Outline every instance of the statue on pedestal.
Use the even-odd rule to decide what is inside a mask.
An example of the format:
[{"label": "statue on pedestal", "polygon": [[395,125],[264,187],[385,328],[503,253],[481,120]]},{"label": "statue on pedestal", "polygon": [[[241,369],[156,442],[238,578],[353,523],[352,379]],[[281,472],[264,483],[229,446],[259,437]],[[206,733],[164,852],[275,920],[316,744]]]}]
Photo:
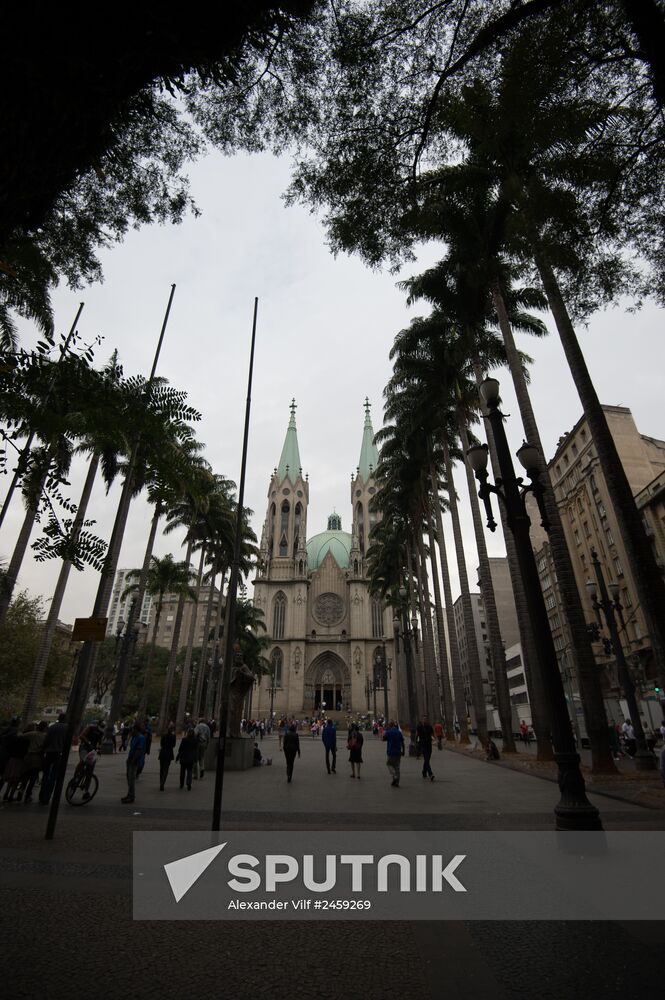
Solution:
[{"label": "statue on pedestal", "polygon": [[234,664],[231,671],[231,677],[229,689],[229,737],[240,737],[243,706],[248,693],[255,681],[254,673],[242,662],[238,664]]}]

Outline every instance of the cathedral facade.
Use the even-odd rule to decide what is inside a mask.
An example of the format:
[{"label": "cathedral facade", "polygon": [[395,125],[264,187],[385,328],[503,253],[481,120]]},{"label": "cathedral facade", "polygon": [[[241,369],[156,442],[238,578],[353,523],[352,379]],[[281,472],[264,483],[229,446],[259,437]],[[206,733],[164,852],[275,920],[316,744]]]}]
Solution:
[{"label": "cathedral facade", "polygon": [[[384,664],[391,666],[393,658],[392,611],[369,593],[366,566],[369,532],[378,515],[369,507],[376,490],[374,474],[378,458],[367,400],[359,463],[351,485],[351,532],[344,531],[339,513],[329,514],[326,531],[308,534],[309,479],[303,475],[298,444],[294,401],[278,467],[274,470],[268,489],[267,516],[262,530],[260,567],[254,582],[254,604],[262,610],[270,643],[265,653],[271,664],[270,673],[262,678],[252,712],[256,717],[313,715],[318,712],[364,713],[384,710]],[[390,714],[396,707],[395,685],[388,676],[388,702]]]}]

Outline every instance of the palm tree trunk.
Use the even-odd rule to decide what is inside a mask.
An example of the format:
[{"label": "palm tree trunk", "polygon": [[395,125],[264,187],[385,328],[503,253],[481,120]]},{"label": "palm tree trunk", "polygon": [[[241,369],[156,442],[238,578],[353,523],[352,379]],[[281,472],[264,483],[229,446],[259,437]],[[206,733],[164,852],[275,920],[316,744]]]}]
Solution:
[{"label": "palm tree trunk", "polygon": [[540,479],[545,488],[544,503],[550,525],[548,536],[564,613],[570,630],[571,640],[570,654],[579,679],[586,726],[591,748],[593,773],[616,773],[610,740],[599,670],[595,661],[581,601],[577,587],[571,558],[564,532],[559,509],[552,489],[538,428],[520,358],[516,347],[508,314],[500,287],[497,282],[491,290],[499,321],[525,434],[529,442],[537,447],[541,458]]},{"label": "palm tree trunk", "polygon": [[[416,724],[423,714],[424,696],[424,685],[423,681],[424,665],[422,657],[422,643],[416,649],[415,637],[411,635],[411,660],[413,667],[413,687],[415,694]],[[407,607],[411,609],[410,617],[415,613],[416,605],[414,590],[414,580],[411,541],[410,538],[406,544],[407,594]],[[414,743],[416,737],[415,732],[412,732],[411,738]]]},{"label": "palm tree trunk", "polygon": [[4,623],[12,599],[18,576],[28,545],[35,521],[42,490],[46,479],[46,474],[43,474],[36,492],[37,500],[27,505],[23,521],[8,568],[0,580],[0,626]]},{"label": "palm tree trunk", "polygon": [[[222,695],[222,681],[224,674],[224,665],[222,660],[218,673],[218,682],[216,692],[214,710],[212,718],[217,719],[221,719]],[[225,600],[225,610],[223,636],[227,636],[230,625],[231,602]],[[222,600],[222,596],[220,591],[220,607]],[[253,690],[253,686],[250,690],[250,696]],[[223,583],[224,577],[221,578]]]},{"label": "palm tree trunk", "polygon": [[462,606],[467,648],[467,656],[471,693],[475,708],[477,735],[483,746],[487,740],[487,727],[486,706],[480,662],[480,653],[477,642],[463,543],[452,464],[447,443],[444,438],[442,442],[453,531],[460,582]]},{"label": "palm tree trunk", "polygon": [[441,707],[435,649],[432,627],[432,613],[431,602],[427,572],[427,565],[422,534],[420,530],[416,536],[417,550],[417,561],[419,585],[422,593],[422,606],[421,621],[422,625],[425,667],[425,677],[429,717],[432,723],[438,721],[441,716]]},{"label": "palm tree trunk", "polygon": [[142,692],[138,710],[139,717],[145,715],[148,705],[148,687],[156,644],[156,638],[162,611],[163,603],[164,593],[160,592],[158,598],[153,627],[152,639],[148,651],[143,677]]},{"label": "palm tree trunk", "polygon": [[[167,717],[170,703],[174,677],[185,603],[187,597],[184,591],[180,594],[177,606],[169,658],[158,720],[160,733],[166,732],[168,725]],[[189,538],[184,561],[189,569],[193,548],[193,539]],[[194,607],[194,616],[197,611]]]},{"label": "palm tree trunk", "polygon": [[467,717],[457,635],[455,623],[449,568],[443,525],[441,509],[441,501],[438,489],[438,478],[435,474],[431,475],[435,497],[435,514],[437,530],[442,582],[444,594],[446,620],[452,677],[454,706],[459,728],[460,744],[469,744],[468,728],[466,721]]},{"label": "palm tree trunk", "polygon": [[651,642],[653,655],[659,675],[665,678],[665,584],[656,563],[653,551],[634,501],[633,494],[610,431],[553,270],[543,250],[537,247],[534,256],[548,301],[594,442],[598,457],[607,483],[610,499],[626,551]]},{"label": "palm tree trunk", "polygon": [[430,510],[428,514],[428,532],[430,557],[434,594],[434,601],[439,652],[439,661],[443,707],[443,719],[445,735],[447,740],[454,740],[452,693],[450,683],[449,661],[446,642],[443,610],[436,552],[434,526]]},{"label": "palm tree trunk", "polygon": [[[130,634],[139,619],[147,586],[150,567],[158,525],[162,512],[161,504],[157,502],[153,515],[141,570],[134,599],[130,607],[128,618],[125,628]],[[116,682],[116,686],[122,685],[122,696],[123,698],[129,673],[129,664],[126,660],[132,656],[133,644],[126,644],[124,651],[121,655]],[[118,706],[119,712],[122,702],[122,698]],[[115,703],[115,690],[112,702]],[[150,661],[153,654],[149,654]],[[111,718],[110,722],[116,720]],[[142,698],[139,709],[142,703]]]},{"label": "palm tree trunk", "polygon": [[202,545],[195,589],[196,598],[190,622],[185,659],[182,674],[178,705],[175,718],[176,726],[183,723],[185,713],[191,673],[191,664],[198,613],[198,607],[206,553],[206,546]]},{"label": "palm tree trunk", "polygon": [[224,607],[222,601],[224,581],[226,569],[221,574],[219,599],[212,646],[211,667],[208,687],[206,692],[205,713],[206,719],[211,719],[219,696],[219,691],[221,684],[221,670],[218,661],[221,630]]},{"label": "palm tree trunk", "polygon": [[207,606],[200,660],[195,689],[192,712],[192,717],[198,720],[200,713],[204,678],[207,672],[207,650],[208,648],[215,588],[215,582],[218,571],[218,561],[215,559],[212,567],[210,581],[210,589]]},{"label": "palm tree trunk", "polygon": [[[542,676],[530,621],[512,533],[507,524],[506,515],[503,504],[498,505],[516,609],[522,661],[529,697],[533,730],[536,737],[536,756],[539,761],[554,761],[551,733],[551,725],[549,707],[546,701],[542,683]],[[483,416],[491,464],[495,481],[501,477],[491,426],[485,413]],[[475,377],[478,385],[483,381],[484,375],[478,357],[473,360]]]},{"label": "palm tree trunk", "polygon": [[[124,533],[134,488],[135,478],[133,470],[133,453],[125,479],[105,563],[98,589],[95,605],[100,615],[107,613]],[[135,644],[133,640],[122,644],[126,649],[125,655],[121,655],[116,676],[105,737],[105,743],[111,734],[113,725],[120,717],[128,679],[129,663]],[[137,620],[140,613],[140,607],[135,599],[130,608],[129,620],[126,626],[128,636]],[[90,661],[86,668],[91,681],[96,655],[96,647],[90,649]],[[79,661],[85,654],[86,646],[91,645],[85,643]]]},{"label": "palm tree trunk", "polygon": [[[482,596],[487,624],[497,701],[502,733],[503,752],[516,753],[513,731],[511,702],[506,669],[505,649],[502,639],[487,548],[485,541],[479,502],[474,476],[469,464],[464,462],[478,556]],[[459,434],[465,456],[469,446],[467,429],[462,417],[458,415]]]},{"label": "palm tree trunk", "polygon": [[[38,700],[40,694],[63,599],[72,565],[69,560],[63,560],[51,602],[48,615],[41,638],[32,676],[30,690],[24,707],[23,718],[29,722],[36,712]],[[73,543],[77,542],[87,509],[99,464],[100,457],[98,453],[92,453],[86,477],[75,517],[71,528],[70,537]]]}]

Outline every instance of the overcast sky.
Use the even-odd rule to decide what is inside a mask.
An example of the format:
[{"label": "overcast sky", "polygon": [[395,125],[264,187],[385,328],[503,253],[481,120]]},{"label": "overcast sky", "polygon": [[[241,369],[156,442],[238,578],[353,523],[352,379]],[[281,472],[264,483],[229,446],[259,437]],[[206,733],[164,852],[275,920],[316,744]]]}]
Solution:
[{"label": "overcast sky", "polygon": [[[238,481],[253,300],[260,298],[245,503],[255,511],[254,526],[258,537],[265,517],[268,481],[281,452],[292,396],[298,401],[297,422],[301,459],[310,481],[309,536],[325,529],[327,517],[334,507],[351,530],[350,477],[359,460],[366,394],[370,398],[375,431],[381,425],[381,394],[390,374],[388,354],[394,336],[414,315],[427,314],[426,305],[407,309],[394,275],[369,271],[358,259],[330,256],[321,224],[303,208],[286,208],[280,198],[289,180],[289,161],[267,155],[226,158],[214,152],[191,168],[192,192],[203,214],[177,227],[145,227],[102,256],[106,281],[77,293],[64,288],[54,295],[58,332],[69,329],[79,301],[86,301],[79,329],[85,338],[105,337],[96,357],[101,364],[117,346],[127,374],[148,374],[171,283],[177,286],[158,373],[189,394],[190,402],[203,413],[198,432],[214,470]],[[616,309],[596,316],[579,336],[602,402],[631,407],[641,433],[665,438],[662,398],[662,314],[652,306],[632,315]],[[581,408],[555,331],[540,342],[523,337],[521,345],[534,359],[531,391],[547,457],[552,456],[558,438],[580,418]],[[141,564],[151,512],[141,497],[132,506],[119,566],[132,567]],[[90,570],[72,574],[60,617],[66,622],[91,614],[98,576]],[[18,586],[49,599],[59,569],[55,562],[39,565],[27,557]],[[119,492],[115,487],[107,498],[101,485],[94,494],[89,515],[97,520],[93,530],[108,539]],[[499,373],[513,451],[520,445],[523,433],[507,374]],[[15,499],[0,539],[0,559],[9,560],[22,517],[21,501]],[[466,549],[472,582],[477,564],[467,500],[462,502]],[[158,537],[155,554],[181,554],[181,537]],[[74,466],[70,496],[77,499],[82,483],[83,465]],[[505,554],[499,528],[488,540],[491,555]],[[434,246],[426,248],[419,264],[428,266],[441,256]],[[22,342],[27,347],[36,341],[35,330],[23,323]],[[458,469],[458,492],[465,497],[463,470]],[[419,265],[409,265],[403,275],[418,273]],[[452,563],[454,597],[460,592]],[[447,524],[449,554],[454,545]]]}]

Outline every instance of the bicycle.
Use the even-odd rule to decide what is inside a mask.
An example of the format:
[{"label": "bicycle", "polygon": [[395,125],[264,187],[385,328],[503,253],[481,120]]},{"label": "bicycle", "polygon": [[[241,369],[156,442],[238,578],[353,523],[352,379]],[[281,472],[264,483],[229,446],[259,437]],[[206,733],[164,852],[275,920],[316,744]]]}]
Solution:
[{"label": "bicycle", "polygon": [[94,770],[97,757],[96,751],[92,750],[86,756],[85,760],[79,761],[72,778],[67,785],[65,792],[65,799],[71,806],[84,806],[92,800],[98,791],[99,782]]}]

